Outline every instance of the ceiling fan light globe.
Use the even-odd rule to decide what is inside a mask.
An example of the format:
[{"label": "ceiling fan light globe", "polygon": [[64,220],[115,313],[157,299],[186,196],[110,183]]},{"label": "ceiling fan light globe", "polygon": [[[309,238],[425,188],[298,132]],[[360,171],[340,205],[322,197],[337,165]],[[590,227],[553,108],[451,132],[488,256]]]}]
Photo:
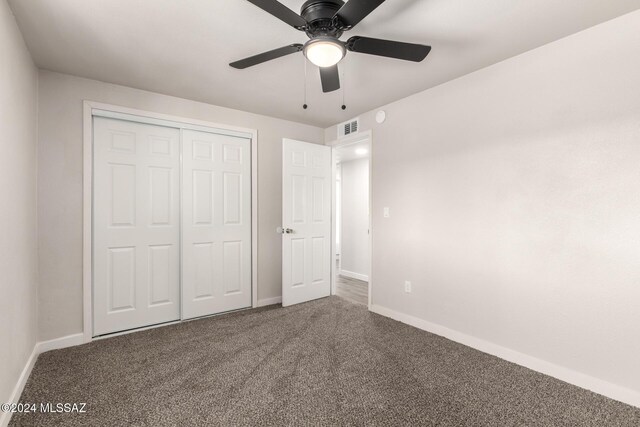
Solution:
[{"label": "ceiling fan light globe", "polygon": [[335,65],[340,62],[345,55],[345,48],[341,43],[331,40],[319,40],[312,40],[305,45],[304,49],[304,53],[307,59],[315,65],[321,67],[330,67]]}]

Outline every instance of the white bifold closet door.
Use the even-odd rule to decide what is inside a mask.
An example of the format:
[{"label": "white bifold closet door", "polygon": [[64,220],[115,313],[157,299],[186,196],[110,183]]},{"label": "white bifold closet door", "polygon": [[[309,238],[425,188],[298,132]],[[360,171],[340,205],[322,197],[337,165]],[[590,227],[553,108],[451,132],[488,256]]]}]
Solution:
[{"label": "white bifold closet door", "polygon": [[182,295],[183,318],[190,318],[244,308],[251,306],[251,187],[250,139],[190,130],[182,130],[183,162],[182,186],[183,190],[182,241],[183,254],[182,277],[183,290]]},{"label": "white bifold closet door", "polygon": [[180,319],[180,279],[179,275],[180,245],[180,130],[173,128],[95,117],[94,122],[94,166],[93,213],[93,300],[94,336]]}]

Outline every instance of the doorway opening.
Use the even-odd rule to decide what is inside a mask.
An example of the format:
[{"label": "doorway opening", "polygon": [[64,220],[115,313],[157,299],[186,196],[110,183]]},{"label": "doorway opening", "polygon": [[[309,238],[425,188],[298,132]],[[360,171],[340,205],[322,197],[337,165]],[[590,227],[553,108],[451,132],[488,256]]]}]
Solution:
[{"label": "doorway opening", "polygon": [[334,193],[333,250],[332,294],[339,296],[352,302],[369,306],[371,299],[371,223],[370,219],[371,191],[371,138],[369,132],[341,140],[333,144]]}]

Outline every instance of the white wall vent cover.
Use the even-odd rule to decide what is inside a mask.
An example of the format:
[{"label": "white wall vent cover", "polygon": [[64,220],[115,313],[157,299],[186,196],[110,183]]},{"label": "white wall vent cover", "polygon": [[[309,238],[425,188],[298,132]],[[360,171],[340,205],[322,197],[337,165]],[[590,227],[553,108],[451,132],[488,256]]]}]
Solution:
[{"label": "white wall vent cover", "polygon": [[340,124],[338,126],[338,138],[342,138],[349,135],[357,133],[359,130],[359,117]]}]

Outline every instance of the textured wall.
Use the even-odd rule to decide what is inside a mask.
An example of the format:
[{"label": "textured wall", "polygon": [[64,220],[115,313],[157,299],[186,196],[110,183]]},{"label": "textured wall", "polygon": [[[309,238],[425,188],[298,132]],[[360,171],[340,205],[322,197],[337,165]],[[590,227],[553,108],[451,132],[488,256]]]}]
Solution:
[{"label": "textured wall", "polygon": [[[0,402],[7,402],[27,361],[33,350],[37,335],[37,266],[36,174],[37,116],[37,71],[27,50],[9,7],[5,1],[0,1],[0,50],[2,57],[0,64],[0,370]],[[4,414],[0,413],[0,425]]]},{"label": "textured wall", "polygon": [[[361,129],[372,129],[373,243],[373,303],[639,392],[640,386],[640,166],[640,10],[386,106],[387,120],[382,125],[374,122],[375,110],[361,115]],[[403,280],[412,280],[413,294],[404,293]],[[326,141],[334,138],[336,128],[326,129]],[[391,218],[381,216],[386,205],[391,208]]]},{"label": "textured wall", "polygon": [[364,159],[342,162],[341,167],[342,212],[341,221],[341,262],[340,266],[343,271],[354,273],[363,276],[368,276],[370,267],[369,252],[369,236],[368,232],[369,226],[369,159]]}]

